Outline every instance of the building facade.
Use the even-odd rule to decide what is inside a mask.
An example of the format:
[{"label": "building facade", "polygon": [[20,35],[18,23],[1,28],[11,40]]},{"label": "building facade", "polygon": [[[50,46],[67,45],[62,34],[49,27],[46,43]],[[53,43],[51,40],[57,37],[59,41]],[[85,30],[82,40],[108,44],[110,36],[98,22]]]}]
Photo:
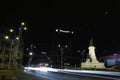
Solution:
[{"label": "building facade", "polygon": [[114,55],[110,55],[102,57],[104,60],[106,64],[106,67],[111,67],[115,66],[120,65],[120,54],[112,54]]}]

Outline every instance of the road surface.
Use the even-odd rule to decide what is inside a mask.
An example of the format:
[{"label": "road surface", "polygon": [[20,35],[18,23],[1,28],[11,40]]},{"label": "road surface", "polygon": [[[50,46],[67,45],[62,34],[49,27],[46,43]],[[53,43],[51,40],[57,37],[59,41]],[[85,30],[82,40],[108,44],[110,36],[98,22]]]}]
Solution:
[{"label": "road surface", "polygon": [[62,73],[52,72],[36,71],[38,72],[30,71],[14,71],[14,73],[17,78],[17,80],[112,80],[110,79],[106,79],[94,77],[86,76],[74,75]]}]

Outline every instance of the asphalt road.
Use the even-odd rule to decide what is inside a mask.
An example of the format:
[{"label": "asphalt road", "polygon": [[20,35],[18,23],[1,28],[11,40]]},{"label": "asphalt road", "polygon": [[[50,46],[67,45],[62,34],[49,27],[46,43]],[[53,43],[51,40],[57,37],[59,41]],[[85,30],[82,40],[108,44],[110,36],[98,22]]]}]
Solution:
[{"label": "asphalt road", "polygon": [[14,73],[17,78],[17,80],[109,80],[107,79],[102,79],[104,78],[99,79],[101,78],[89,77],[77,75],[66,74],[62,73],[51,72],[47,72],[39,71],[35,72],[31,71],[33,72],[29,71],[14,71]]}]

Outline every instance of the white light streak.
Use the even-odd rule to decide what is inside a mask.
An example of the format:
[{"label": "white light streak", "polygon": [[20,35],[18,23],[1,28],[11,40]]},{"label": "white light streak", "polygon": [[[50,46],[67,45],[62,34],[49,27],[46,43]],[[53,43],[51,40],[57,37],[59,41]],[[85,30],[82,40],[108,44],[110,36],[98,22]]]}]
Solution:
[{"label": "white light streak", "polygon": [[66,33],[70,33],[70,31],[61,30],[60,28],[60,32]]},{"label": "white light streak", "polygon": [[47,71],[56,72],[59,70],[53,68],[43,67],[24,67],[24,72],[26,70],[30,71],[31,70],[38,71],[49,72]]}]

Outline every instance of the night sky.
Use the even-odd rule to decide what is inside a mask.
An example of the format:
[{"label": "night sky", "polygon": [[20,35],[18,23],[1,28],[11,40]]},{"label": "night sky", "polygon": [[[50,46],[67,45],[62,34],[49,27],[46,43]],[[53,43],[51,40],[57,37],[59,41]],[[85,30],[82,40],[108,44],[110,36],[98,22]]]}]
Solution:
[{"label": "night sky", "polygon": [[71,29],[74,31],[74,38],[73,40],[75,49],[84,50],[82,49],[88,50],[89,42],[89,41],[92,36],[94,40],[94,44],[96,48],[96,51],[98,55],[102,55],[106,52],[107,55],[110,54],[117,52],[119,53],[120,49],[120,28],[119,30],[120,24],[120,1],[118,0],[111,1],[109,0],[94,0],[74,1],[49,1],[34,1],[28,0],[30,1],[24,1],[4,2],[0,2],[0,26],[4,26],[6,27],[1,27],[1,31],[4,29],[10,28],[10,25],[16,25],[18,26],[23,20],[28,26],[28,31],[24,33],[24,40],[26,45],[34,44],[35,45],[40,49],[50,51],[51,49],[52,42],[51,42],[54,37],[54,32],[56,27],[61,26],[62,28]]}]

